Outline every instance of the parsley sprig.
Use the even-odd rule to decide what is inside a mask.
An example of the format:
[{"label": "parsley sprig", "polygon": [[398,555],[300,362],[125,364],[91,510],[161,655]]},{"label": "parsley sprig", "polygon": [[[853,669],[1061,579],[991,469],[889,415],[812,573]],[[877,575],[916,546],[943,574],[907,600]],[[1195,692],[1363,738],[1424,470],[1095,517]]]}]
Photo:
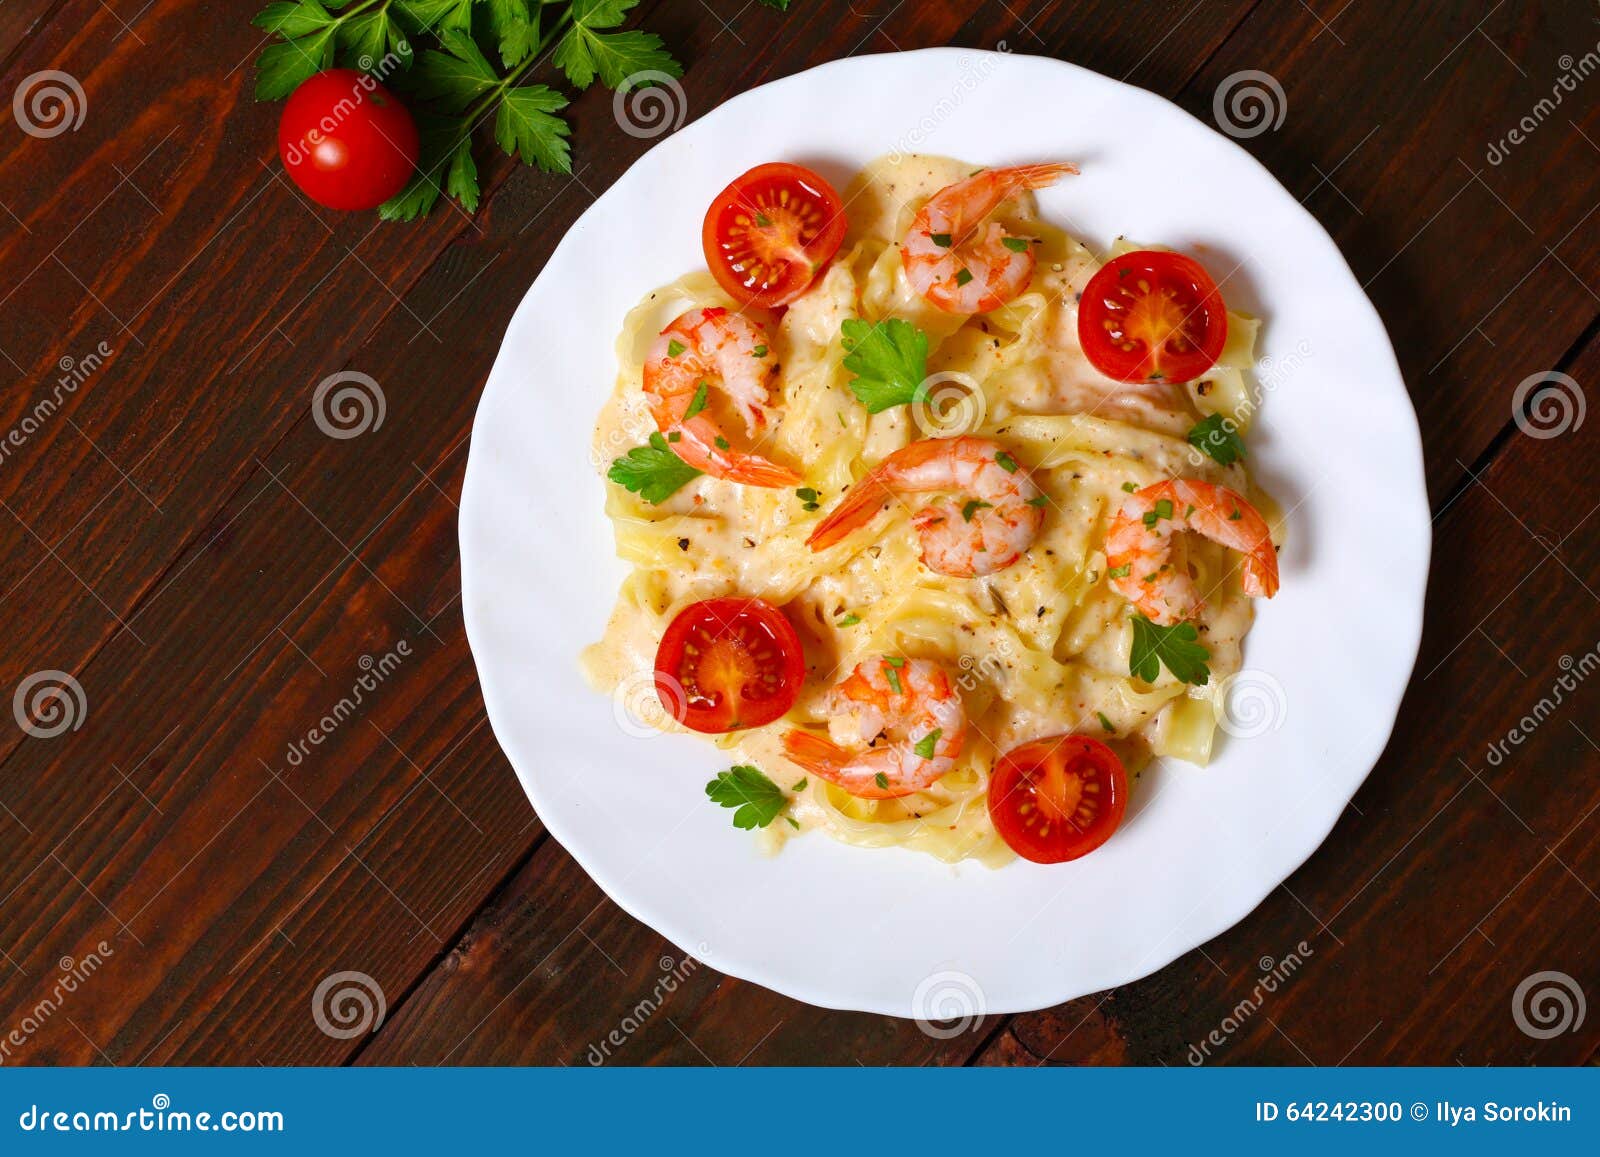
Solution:
[{"label": "parsley sprig", "polygon": [[703,472],[683,461],[672,449],[660,431],[650,434],[648,445],[634,448],[614,461],[607,474],[608,479],[639,495],[650,504],[658,504]]},{"label": "parsley sprig", "polygon": [[418,124],[422,146],[417,175],[406,189],[379,208],[382,218],[408,220],[426,214],[445,192],[470,212],[478,207],[480,190],[472,143],[475,130],[492,119],[493,138],[502,151],[549,172],[571,173],[570,128],[560,114],[569,97],[546,84],[523,82],[527,73],[547,56],[575,89],[586,89],[597,79],[612,89],[644,74],[676,79],[683,69],[655,33],[620,29],[638,0],[277,0],[266,5],[251,22],[277,38],[258,57],[256,97],[261,100],[283,99],[312,74],[338,64],[366,70],[405,95]]},{"label": "parsley sprig", "polygon": [[[789,802],[789,795],[758,768],[752,765],[737,765],[720,773],[706,785],[705,792],[709,799],[725,808],[735,809],[732,822],[736,828],[747,830],[769,826],[783,811]],[[805,781],[801,780],[795,790],[803,788]]]},{"label": "parsley sprig", "polygon": [[1246,456],[1244,442],[1237,432],[1237,425],[1220,414],[1212,414],[1195,424],[1187,434],[1188,442],[1223,466],[1229,466]]},{"label": "parsley sprig", "polygon": [[874,324],[859,318],[845,319],[841,326],[841,343],[846,353],[842,366],[857,376],[850,383],[851,390],[869,412],[875,414],[894,407],[927,399],[926,362],[929,344],[927,335],[917,327],[901,319],[890,317]]},{"label": "parsley sprig", "polygon": [[1167,627],[1157,624],[1137,612],[1133,617],[1133,635],[1130,653],[1130,674],[1148,683],[1156,682],[1163,665],[1181,682],[1203,686],[1209,681],[1209,650],[1198,642],[1198,631],[1192,623],[1184,622]]}]

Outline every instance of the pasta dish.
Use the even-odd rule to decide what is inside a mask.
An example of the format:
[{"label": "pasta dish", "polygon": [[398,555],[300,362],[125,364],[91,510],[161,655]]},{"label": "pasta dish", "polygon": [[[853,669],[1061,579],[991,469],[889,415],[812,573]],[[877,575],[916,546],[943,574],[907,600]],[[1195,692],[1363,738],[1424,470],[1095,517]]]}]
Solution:
[{"label": "pasta dish", "polygon": [[1255,599],[1276,593],[1281,518],[1247,475],[1245,439],[1254,410],[1249,384],[1258,321],[1226,310],[1215,281],[1192,256],[1120,240],[1103,259],[1039,213],[1034,191],[1072,180],[1067,163],[988,169],[949,158],[895,155],[872,162],[839,193],[820,175],[790,163],[764,164],[735,180],[709,208],[702,237],[708,267],[657,289],[628,314],[617,343],[619,376],[597,422],[594,447],[619,555],[630,567],[603,637],[582,656],[587,679],[663,729],[701,732],[723,752],[706,794],[773,850],[811,828],[858,846],[903,846],[948,862],[1073,861],[1112,838],[1148,761],[1162,755],[1204,765],[1211,757],[1225,679],[1238,670]]}]

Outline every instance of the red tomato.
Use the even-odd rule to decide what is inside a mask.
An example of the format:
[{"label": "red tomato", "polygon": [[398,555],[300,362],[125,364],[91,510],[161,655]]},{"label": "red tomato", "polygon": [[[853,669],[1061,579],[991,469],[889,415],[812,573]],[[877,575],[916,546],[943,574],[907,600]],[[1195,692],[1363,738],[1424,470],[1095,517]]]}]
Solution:
[{"label": "red tomato", "polygon": [[740,304],[769,308],[787,304],[799,297],[838,250],[847,227],[841,197],[825,179],[807,168],[786,163],[770,163],[757,166],[738,178],[715,198],[704,219],[702,239],[707,264],[720,286]]},{"label": "red tomato", "polygon": [[278,140],[281,158],[292,181],[314,201],[332,209],[357,210],[374,208],[404,189],[415,171],[419,153],[419,134],[409,111],[386,89],[362,73],[347,69],[331,69],[309,77],[289,97],[280,120]]},{"label": "red tomato", "polygon": [[758,598],[714,598],[689,605],[671,621],[659,645],[655,666],[656,691],[665,709],[683,725],[698,732],[717,733],[764,725],[781,717],[794,705],[805,674],[803,650],[796,630],[778,607]]},{"label": "red tomato", "polygon": [[1018,855],[1037,863],[1057,863],[1080,858],[1104,844],[1120,825],[1126,806],[1128,790],[1126,774],[1119,758],[1103,742],[1079,735],[1060,735],[1023,744],[1002,756],[994,766],[988,793],[988,810],[999,834]]},{"label": "red tomato", "polygon": [[1227,335],[1227,314],[1217,286],[1198,262],[1182,254],[1162,251],[1134,251],[1111,259],[1091,280],[1081,296],[1078,328],[1080,343],[1091,364],[1107,376],[1120,381],[1192,381],[1200,376],[1220,358]]}]

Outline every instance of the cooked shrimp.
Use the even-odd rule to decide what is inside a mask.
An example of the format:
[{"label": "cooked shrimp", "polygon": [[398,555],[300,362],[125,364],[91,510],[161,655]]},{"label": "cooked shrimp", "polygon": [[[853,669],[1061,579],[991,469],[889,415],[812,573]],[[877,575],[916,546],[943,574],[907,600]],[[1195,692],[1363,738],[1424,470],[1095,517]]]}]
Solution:
[{"label": "cooked shrimp", "polygon": [[1030,239],[1010,236],[999,222],[985,220],[1000,204],[1024,191],[1048,187],[1064,175],[1077,173],[1075,166],[1063,163],[983,170],[934,194],[916,214],[902,248],[902,259],[909,284],[932,305],[951,313],[972,314],[994,309],[1019,296],[1030,283],[1035,263]]},{"label": "cooked shrimp", "polygon": [[941,666],[929,660],[883,655],[861,662],[850,675],[826,694],[824,708],[833,717],[828,738],[800,730],[786,732],[783,741],[786,754],[799,766],[857,796],[870,799],[893,798],[928,788],[951,769],[964,744],[966,719],[961,697]]},{"label": "cooked shrimp", "polygon": [[1033,541],[1043,521],[1040,490],[998,442],[974,436],[915,441],[883,460],[852,488],[847,498],[815,527],[807,542],[815,550],[826,549],[869,521],[895,495],[912,492],[955,491],[957,496],[937,499],[912,515],[912,524],[921,541],[923,563],[936,572],[957,577],[985,576],[1013,564]]},{"label": "cooked shrimp", "polygon": [[1242,586],[1246,595],[1272,597],[1279,587],[1277,556],[1266,521],[1243,497],[1229,488],[1200,481],[1176,479],[1153,484],[1129,495],[1113,518],[1106,540],[1106,562],[1111,585],[1152,621],[1169,626],[1195,614],[1203,604],[1190,575],[1171,564],[1172,533],[1190,530],[1244,555]]},{"label": "cooked shrimp", "polygon": [[769,389],[775,362],[768,354],[764,330],[757,322],[722,308],[703,308],[683,313],[664,329],[652,347],[643,367],[642,383],[654,419],[662,433],[681,435],[672,448],[685,462],[713,476],[753,486],[788,487],[802,481],[796,472],[758,455],[734,449],[706,408],[709,391],[715,388],[729,396],[744,421],[749,438],[759,439],[771,422]]}]

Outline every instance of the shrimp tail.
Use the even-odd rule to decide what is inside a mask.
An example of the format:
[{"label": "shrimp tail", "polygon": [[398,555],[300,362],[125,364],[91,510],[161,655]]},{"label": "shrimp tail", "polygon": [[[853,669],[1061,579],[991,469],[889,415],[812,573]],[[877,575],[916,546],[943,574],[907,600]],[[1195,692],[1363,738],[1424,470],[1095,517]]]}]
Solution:
[{"label": "shrimp tail", "polygon": [[722,476],[731,481],[749,486],[776,488],[795,487],[803,481],[802,476],[790,469],[767,459],[752,455],[725,468]]},{"label": "shrimp tail", "polygon": [[848,769],[858,757],[824,737],[802,730],[792,729],[784,734],[782,742],[786,756],[807,772],[836,785],[858,798],[871,799],[889,799],[911,794],[914,788],[893,786],[882,787],[872,778],[850,773]]},{"label": "shrimp tail", "polygon": [[1019,188],[1034,190],[1045,188],[1054,184],[1063,176],[1079,174],[1079,169],[1074,165],[1067,162],[1018,166],[1008,171],[1015,176]]},{"label": "shrimp tail", "polygon": [[814,528],[806,543],[814,551],[820,551],[832,546],[869,521],[892,493],[881,464],[857,482],[842,502]]}]

